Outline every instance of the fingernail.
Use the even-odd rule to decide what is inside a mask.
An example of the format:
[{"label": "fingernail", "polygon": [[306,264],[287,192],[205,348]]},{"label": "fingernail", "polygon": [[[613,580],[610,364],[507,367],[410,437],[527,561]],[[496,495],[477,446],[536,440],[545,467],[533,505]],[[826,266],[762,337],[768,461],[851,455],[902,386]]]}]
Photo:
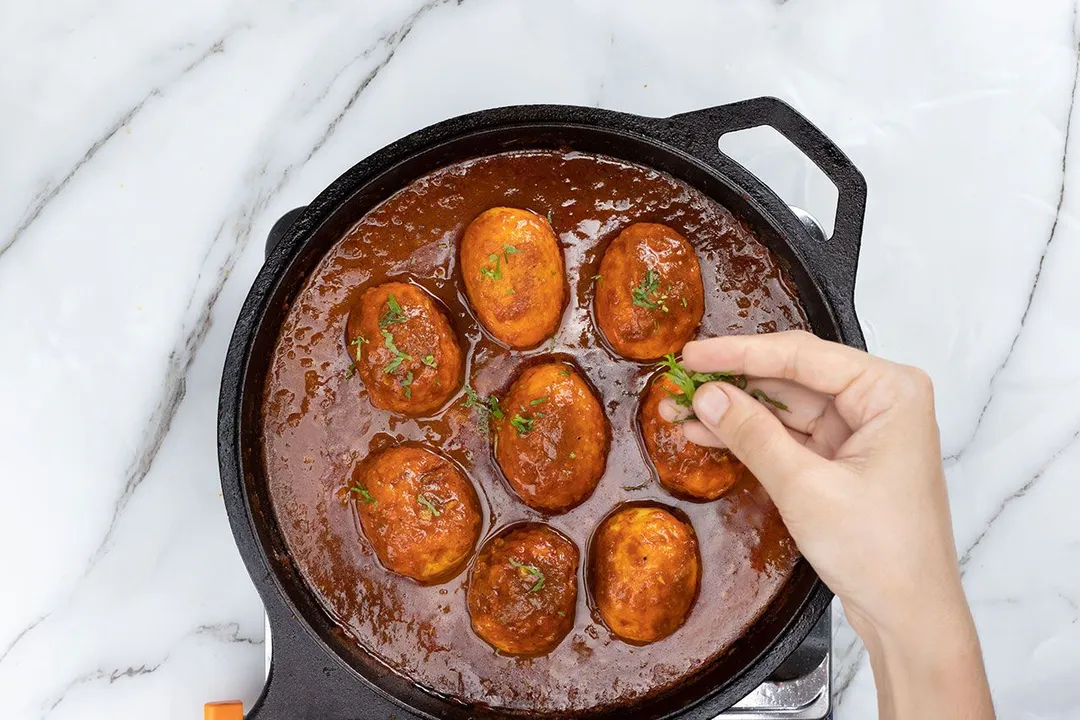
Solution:
[{"label": "fingernail", "polygon": [[730,405],[730,400],[723,390],[712,384],[705,384],[694,393],[693,404],[695,412],[699,418],[708,424],[713,425],[718,424]]},{"label": "fingernail", "polygon": [[677,419],[678,415],[677,407],[674,402],[666,398],[661,400],[658,406],[658,413],[662,419],[668,422],[673,422]]},{"label": "fingernail", "polygon": [[658,408],[658,412],[661,418],[670,423],[677,423],[683,421],[692,414],[692,409],[677,405],[674,401],[669,398],[665,398],[660,401]]}]

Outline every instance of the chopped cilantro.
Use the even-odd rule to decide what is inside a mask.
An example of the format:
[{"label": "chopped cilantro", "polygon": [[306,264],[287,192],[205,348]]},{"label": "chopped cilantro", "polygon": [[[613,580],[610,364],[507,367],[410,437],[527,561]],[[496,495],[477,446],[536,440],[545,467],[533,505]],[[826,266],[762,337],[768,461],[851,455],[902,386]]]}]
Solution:
[{"label": "chopped cilantro", "polygon": [[503,420],[504,414],[499,405],[499,400],[493,395],[485,399],[480,397],[478,393],[469,385],[465,385],[466,399],[464,405],[467,408],[476,408],[480,416],[480,425],[486,429],[489,416],[497,420]]},{"label": "chopped cilantro", "polygon": [[639,286],[632,289],[633,305],[652,310],[658,309],[668,313],[668,308],[666,304],[667,295],[660,294],[660,275],[657,271],[649,268]]},{"label": "chopped cilantro", "polygon": [[357,362],[361,362],[361,348],[363,344],[368,343],[368,340],[361,335],[360,334],[350,342],[350,346],[355,346],[355,357]]},{"label": "chopped cilantro", "polygon": [[351,492],[356,493],[360,496],[360,501],[366,504],[370,504],[377,505],[378,501],[371,495],[367,489],[358,485],[355,485],[349,488]]},{"label": "chopped cilantro", "polygon": [[380,320],[379,323],[380,328],[385,328],[392,324],[405,322],[407,318],[393,294],[389,294],[387,302],[387,309]]},{"label": "chopped cilantro", "polygon": [[499,400],[494,396],[490,396],[487,400],[487,408],[489,413],[497,420],[503,420],[504,414],[499,405]]},{"label": "chopped cilantro", "polygon": [[537,592],[544,587],[545,578],[542,572],[535,566],[522,563],[513,558],[509,558],[509,562],[512,567],[517,568],[522,576],[532,576],[538,578],[529,591],[530,593]]},{"label": "chopped cilantro", "polygon": [[436,507],[437,506],[421,494],[417,494],[417,502],[431,512],[433,516],[438,517],[441,515],[441,511]]},{"label": "chopped cilantro", "polygon": [[515,414],[510,423],[518,433],[522,437],[532,430],[534,420],[523,416],[519,414]]},{"label": "chopped cilantro", "polygon": [[433,355],[429,354],[424,357],[421,362],[425,365],[430,366],[428,367],[436,368],[437,364],[435,359]]},{"label": "chopped cilantro", "polygon": [[388,349],[395,355],[394,359],[384,367],[384,373],[389,374],[395,372],[405,360],[412,360],[413,358],[407,354],[402,352],[396,347],[393,334],[384,328],[381,332],[384,338],[384,346]]},{"label": "chopped cilantro", "polygon": [[529,404],[532,406],[536,406],[541,404],[547,401],[548,399],[547,397],[537,398],[538,399],[531,400]]},{"label": "chopped cilantro", "polygon": [[486,277],[494,281],[501,279],[502,276],[500,264],[501,264],[501,259],[498,254],[492,253],[488,255],[488,261],[494,265],[480,268],[480,273],[482,277]]},{"label": "chopped cilantro", "polygon": [[761,402],[769,404],[780,410],[787,411],[789,410],[788,406],[785,404],[768,396],[765,392],[759,389],[752,389],[750,395]]},{"label": "chopped cilantro", "polygon": [[400,381],[400,385],[404,388],[404,395],[406,399],[411,399],[412,393],[413,375],[412,371],[408,371],[406,377]]}]

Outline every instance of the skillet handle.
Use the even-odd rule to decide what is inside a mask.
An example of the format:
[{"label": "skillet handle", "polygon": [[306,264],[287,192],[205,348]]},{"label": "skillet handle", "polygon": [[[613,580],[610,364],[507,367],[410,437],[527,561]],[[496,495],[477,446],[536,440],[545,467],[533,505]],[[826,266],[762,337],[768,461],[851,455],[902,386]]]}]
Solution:
[{"label": "skillet handle", "polygon": [[295,221],[306,208],[306,206],[300,206],[284,213],[274,224],[268,233],[265,248],[264,257],[268,257],[272,252],[280,243],[288,229],[292,226]]},{"label": "skillet handle", "polygon": [[419,720],[421,716],[413,713],[382,695],[354,675],[338,660],[332,657],[308,634],[280,595],[264,596],[269,623],[270,663],[263,692],[243,718],[247,720],[298,720],[308,718],[322,720],[385,720],[392,717],[401,720]]},{"label": "skillet handle", "polygon": [[[765,126],[772,127],[810,159],[837,188],[838,196],[833,235],[824,243],[811,242],[800,248],[816,281],[821,285],[834,309],[850,335],[849,344],[864,346],[862,334],[854,314],[854,290],[866,204],[867,190],[864,177],[847,156],[819,129],[787,103],[772,97],[762,97],[673,116],[669,119],[677,133],[679,143],[698,157],[719,168],[742,188],[772,193],[754,175],[720,151],[718,143],[722,136],[731,132]],[[751,200],[756,192],[750,191]]]}]

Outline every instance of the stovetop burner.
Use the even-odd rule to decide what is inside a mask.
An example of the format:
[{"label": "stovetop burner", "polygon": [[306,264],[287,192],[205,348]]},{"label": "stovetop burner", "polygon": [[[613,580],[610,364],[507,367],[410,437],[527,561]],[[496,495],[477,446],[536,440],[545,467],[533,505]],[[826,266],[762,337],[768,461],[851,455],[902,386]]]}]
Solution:
[{"label": "stovetop burner", "polygon": [[773,720],[780,718],[795,720],[824,720],[831,717],[831,621],[828,611],[817,624],[807,638],[770,678],[733,707],[719,716],[724,720],[729,718],[741,720]]},{"label": "stovetop burner", "polygon": [[[831,717],[831,615],[827,611],[803,642],[769,679],[731,708],[720,715],[716,720],[826,720]],[[272,228],[267,239],[266,250],[267,256],[285,231],[305,208],[298,208],[283,215]],[[797,207],[789,206],[816,240],[826,242],[824,231],[814,217]],[[267,618],[265,625],[265,671],[269,674],[272,643],[270,626]]]}]

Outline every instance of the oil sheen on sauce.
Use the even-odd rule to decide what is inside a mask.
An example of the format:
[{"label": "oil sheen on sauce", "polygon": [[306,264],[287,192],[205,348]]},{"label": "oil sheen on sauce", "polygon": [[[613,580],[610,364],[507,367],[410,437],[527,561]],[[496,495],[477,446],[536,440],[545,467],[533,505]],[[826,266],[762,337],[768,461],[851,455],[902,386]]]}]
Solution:
[{"label": "oil sheen on sauce", "polygon": [[[674,498],[660,487],[645,456],[636,421],[640,398],[656,366],[623,360],[604,346],[592,318],[593,281],[603,249],[625,226],[638,221],[666,223],[687,237],[697,250],[704,279],[706,311],[697,336],[768,332],[808,326],[792,286],[775,259],[742,221],[707,197],[666,174],[611,158],[572,152],[530,151],[493,155],[449,166],[417,180],[368,213],[323,259],[290,308],[272,358],[263,401],[262,454],[274,510],[290,552],[310,588],[347,634],[393,669],[425,689],[470,703],[543,712],[576,710],[624,701],[661,689],[695,672],[735,641],[781,591],[799,556],[770,500],[756,481],[747,477],[716,502],[697,503]],[[467,355],[466,381],[482,395],[501,395],[522,366],[551,356],[573,360],[596,389],[612,425],[612,443],[606,471],[591,498],[565,514],[546,517],[518,502],[493,461],[489,436],[474,409],[463,407],[463,392],[431,419],[408,420],[371,407],[358,376],[350,375],[344,323],[364,288],[391,279],[419,284],[445,305]],[[466,603],[468,568],[442,585],[423,586],[383,569],[362,534],[354,506],[341,498],[354,463],[367,454],[402,441],[421,442],[453,458],[475,482],[485,514],[481,542],[508,525],[527,520],[548,522],[575,542],[581,554],[576,622],[568,637],[549,655],[528,659],[501,656],[472,633]],[[650,501],[679,509],[694,525],[703,559],[700,594],[684,626],[670,636],[649,646],[633,646],[611,636],[591,607],[585,581],[588,540],[604,516],[621,503]],[[522,207],[550,217],[566,260],[569,302],[554,340],[527,352],[510,352],[484,333],[467,305],[457,264],[457,245],[466,225],[482,211],[495,206]]]}]

